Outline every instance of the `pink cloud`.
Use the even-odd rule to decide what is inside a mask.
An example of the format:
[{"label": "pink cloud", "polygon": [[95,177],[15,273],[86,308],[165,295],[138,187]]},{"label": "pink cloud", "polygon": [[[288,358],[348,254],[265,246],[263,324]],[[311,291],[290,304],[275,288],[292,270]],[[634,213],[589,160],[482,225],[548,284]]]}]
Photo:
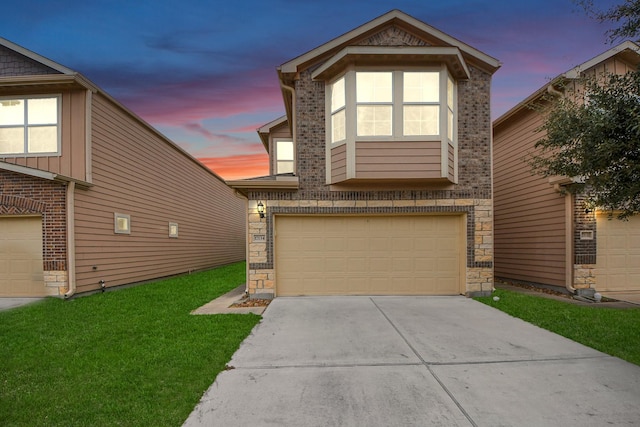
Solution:
[{"label": "pink cloud", "polygon": [[268,156],[265,152],[264,154],[235,155],[224,157],[206,157],[198,158],[199,161],[226,180],[231,180],[268,175],[269,171]]},{"label": "pink cloud", "polygon": [[196,80],[170,84],[158,89],[158,92],[153,97],[145,96],[135,91],[122,97],[123,103],[149,122],[170,125],[180,125],[184,123],[194,123],[210,117],[228,117],[240,114],[248,114],[259,111],[282,111],[282,98],[277,82],[277,78],[273,76],[253,79],[248,79],[241,76],[227,77],[216,80]]}]

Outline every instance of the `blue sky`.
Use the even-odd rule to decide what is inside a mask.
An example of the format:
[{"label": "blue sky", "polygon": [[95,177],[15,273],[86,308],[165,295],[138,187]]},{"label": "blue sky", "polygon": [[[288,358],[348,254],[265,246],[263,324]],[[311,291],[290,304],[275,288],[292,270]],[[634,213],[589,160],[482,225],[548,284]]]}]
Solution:
[{"label": "blue sky", "polygon": [[[225,178],[230,179],[267,174],[267,157],[254,129],[285,113],[275,70],[277,66],[393,9],[399,9],[500,60],[503,65],[494,76],[492,87],[492,117],[497,118],[555,76],[611,48],[604,32],[610,27],[592,20],[571,0],[505,0],[484,1],[462,0],[402,0],[398,1],[362,0],[323,1],[259,0],[240,1],[196,0],[31,0],[4,4],[0,22],[0,36],[81,73]],[[598,7],[605,9],[621,1],[597,0]]]}]

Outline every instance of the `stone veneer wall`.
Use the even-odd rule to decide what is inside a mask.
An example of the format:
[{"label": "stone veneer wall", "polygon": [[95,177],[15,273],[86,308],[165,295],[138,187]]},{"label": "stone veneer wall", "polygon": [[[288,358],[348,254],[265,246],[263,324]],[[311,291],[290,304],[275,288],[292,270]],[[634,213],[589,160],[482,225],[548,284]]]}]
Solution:
[{"label": "stone veneer wall", "polygon": [[0,171],[0,215],[40,215],[42,219],[43,241],[43,262],[45,293],[49,295],[62,295],[67,289],[68,283],[67,260],[66,221],[66,184],[55,182],[7,171]]},{"label": "stone veneer wall", "polygon": [[[596,220],[595,211],[589,212],[585,212],[586,205],[585,204],[586,197],[583,195],[575,195],[574,200],[573,217],[574,225],[573,242],[574,246],[573,285],[576,289],[596,288],[596,276],[595,272],[596,264],[597,239]],[[585,240],[581,239],[581,231],[589,231],[593,233],[593,239]]]}]

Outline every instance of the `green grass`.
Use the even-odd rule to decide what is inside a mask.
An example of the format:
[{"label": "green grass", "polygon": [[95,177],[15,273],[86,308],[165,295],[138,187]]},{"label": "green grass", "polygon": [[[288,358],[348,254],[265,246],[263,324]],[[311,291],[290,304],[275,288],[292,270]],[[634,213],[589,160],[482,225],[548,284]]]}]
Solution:
[{"label": "green grass", "polygon": [[64,301],[59,299],[47,299],[42,302],[0,313],[0,426],[180,426],[244,339],[262,317],[253,314],[189,315],[190,311],[245,282],[245,263],[238,263],[209,271],[172,278],[131,288]]},{"label": "green grass", "polygon": [[613,356],[615,356],[640,366],[640,309],[622,309],[588,306],[581,306],[565,302],[503,290],[496,290],[493,296],[499,296],[500,300],[496,302],[490,297],[475,298],[479,301],[538,326]]}]

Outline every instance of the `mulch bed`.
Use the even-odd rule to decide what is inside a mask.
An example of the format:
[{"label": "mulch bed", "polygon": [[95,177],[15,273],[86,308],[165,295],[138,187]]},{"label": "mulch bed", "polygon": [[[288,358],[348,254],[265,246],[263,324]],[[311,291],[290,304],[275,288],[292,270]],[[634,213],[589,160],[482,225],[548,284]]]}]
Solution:
[{"label": "mulch bed", "polygon": [[254,307],[264,307],[268,306],[271,301],[271,299],[256,299],[246,298],[231,305],[230,308]]}]

